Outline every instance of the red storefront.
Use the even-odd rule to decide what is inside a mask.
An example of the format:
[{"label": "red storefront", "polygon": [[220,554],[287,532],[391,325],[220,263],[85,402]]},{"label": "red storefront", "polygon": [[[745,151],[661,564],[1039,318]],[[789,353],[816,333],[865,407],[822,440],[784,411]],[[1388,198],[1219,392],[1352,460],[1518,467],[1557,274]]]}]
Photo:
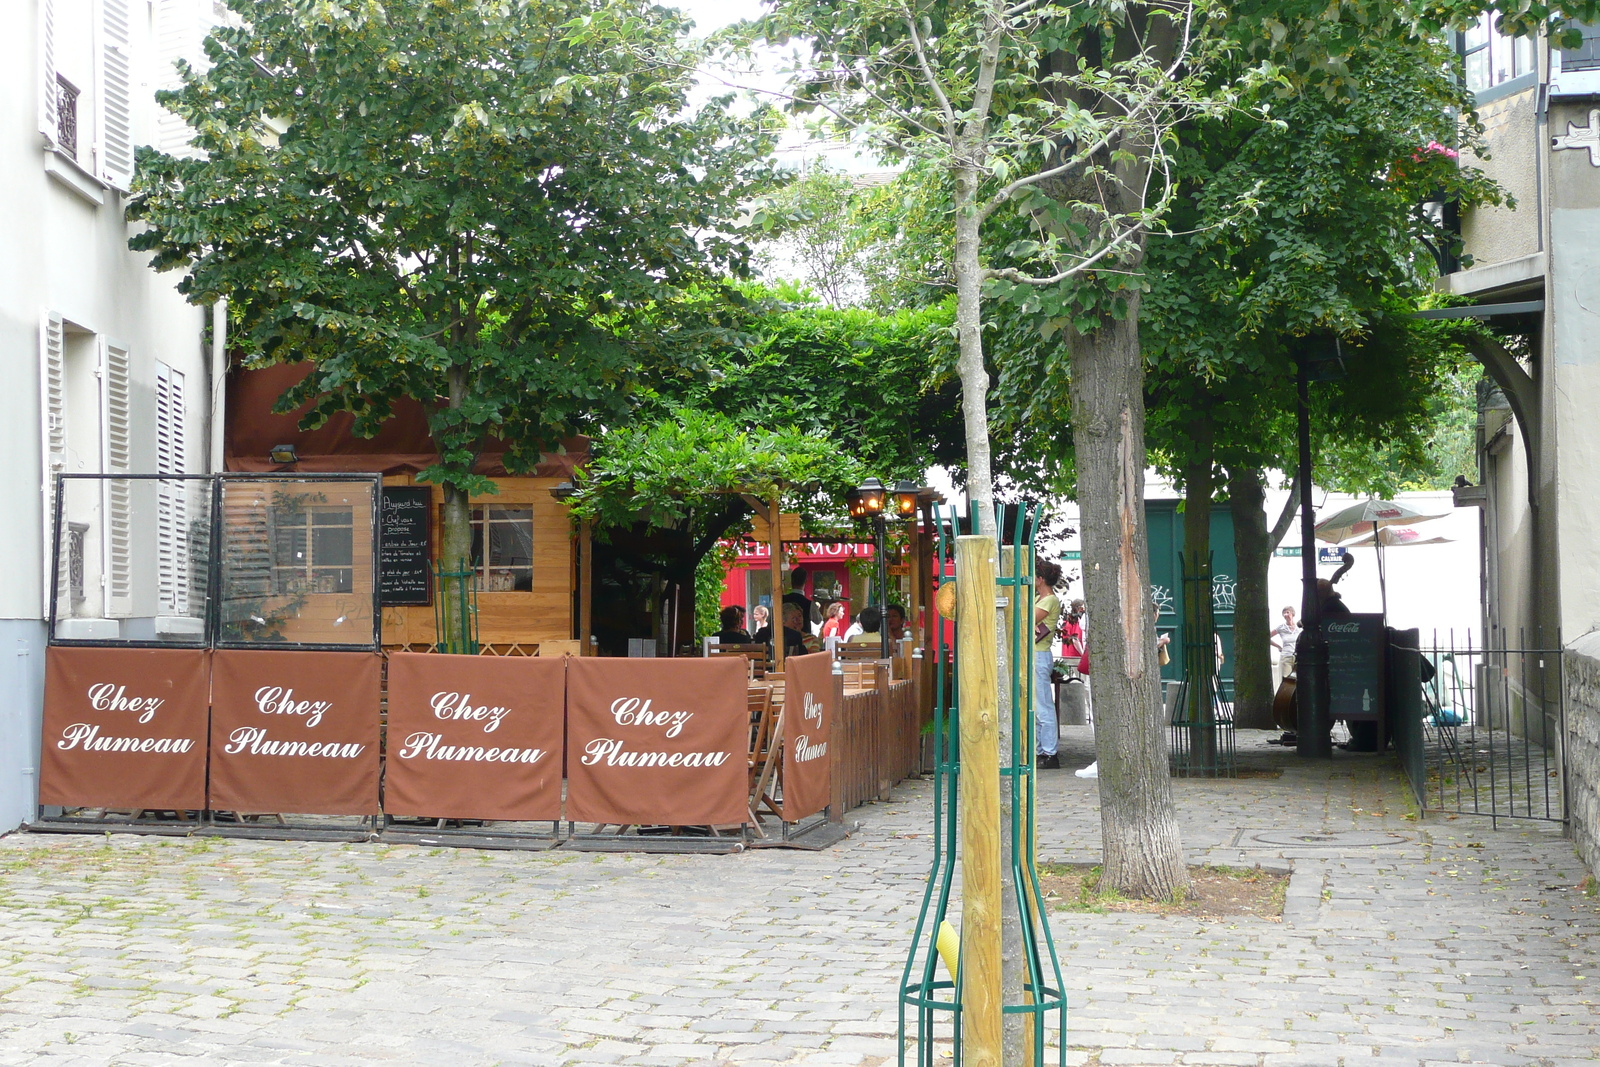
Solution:
[{"label": "red storefront", "polygon": [[[845,600],[848,617],[853,617],[859,607],[865,604],[868,590],[864,587],[853,593],[850,565],[870,564],[874,558],[874,547],[869,543],[843,543],[798,541],[786,543],[784,564],[786,592],[791,568],[803,569],[807,576],[800,590],[813,601],[819,620],[833,601]],[[771,547],[765,543],[743,542],[736,560],[728,569],[721,601],[722,606],[739,605],[749,610],[758,605],[771,607]]]}]

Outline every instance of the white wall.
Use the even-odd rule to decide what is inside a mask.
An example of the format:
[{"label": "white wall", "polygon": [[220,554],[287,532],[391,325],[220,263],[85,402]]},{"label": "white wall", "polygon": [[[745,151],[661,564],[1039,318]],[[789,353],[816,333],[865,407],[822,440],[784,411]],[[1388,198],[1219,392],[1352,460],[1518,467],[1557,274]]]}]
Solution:
[{"label": "white wall", "polygon": [[[51,310],[86,331],[126,343],[130,354],[132,471],[155,472],[154,374],[157,359],[183,372],[191,385],[186,417],[192,471],[204,470],[207,361],[201,338],[207,315],[176,294],[177,274],[157,275],[145,266],[147,256],[128,251],[123,197],[84,173],[79,184],[104,202],[98,205],[46,172],[47,154],[38,119],[42,86],[39,41],[42,0],[11,0],[0,49],[6,104],[0,111],[0,328],[0,481],[8,505],[0,515],[0,532],[8,550],[0,555],[0,619],[19,647],[0,649],[0,684],[12,702],[0,716],[0,831],[25,817],[21,786],[36,758],[37,680],[43,668],[43,595],[47,565],[43,545],[43,483],[39,342],[41,314]],[[133,140],[141,145],[156,140],[155,82],[161,75],[152,37],[152,3],[131,2]],[[58,0],[57,47],[65,56],[79,49],[63,37],[91,26],[99,5],[88,0]],[[83,85],[87,104],[81,111],[80,160],[92,171],[93,85]],[[70,463],[72,470],[94,471],[98,462],[91,449]],[[69,422],[69,435],[77,441],[83,428]]]}]

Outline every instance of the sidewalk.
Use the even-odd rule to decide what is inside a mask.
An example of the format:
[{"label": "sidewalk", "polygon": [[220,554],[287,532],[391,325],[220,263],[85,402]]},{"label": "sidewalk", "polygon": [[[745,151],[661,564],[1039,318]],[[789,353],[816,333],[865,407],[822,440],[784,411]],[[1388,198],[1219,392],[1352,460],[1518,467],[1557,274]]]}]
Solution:
[{"label": "sidewalk", "polygon": [[[391,846],[11,835],[0,842],[0,1064],[630,1064],[761,1063],[867,1065],[893,1061],[897,986],[929,858],[930,782],[899,787],[892,802],[857,810],[862,832],[825,853],[765,850],[729,857],[483,852]],[[1057,914],[1053,923],[1070,995],[1069,1063],[1080,1064],[1562,1064],[1600,1059],[1595,1001],[1600,999],[1600,903],[1574,890],[1583,873],[1567,841],[1537,825],[1492,829],[1472,819],[1412,821],[1393,760],[1343,755],[1329,764],[1305,763],[1254,734],[1240,738],[1244,763],[1284,768],[1282,778],[1174,782],[1191,862],[1293,864],[1285,921],[1213,923],[1127,914]],[[1097,786],[1064,770],[1041,774],[1041,854],[1048,860],[1098,860]],[[1069,729],[1063,745],[1066,766],[1089,762],[1089,731]]]}]

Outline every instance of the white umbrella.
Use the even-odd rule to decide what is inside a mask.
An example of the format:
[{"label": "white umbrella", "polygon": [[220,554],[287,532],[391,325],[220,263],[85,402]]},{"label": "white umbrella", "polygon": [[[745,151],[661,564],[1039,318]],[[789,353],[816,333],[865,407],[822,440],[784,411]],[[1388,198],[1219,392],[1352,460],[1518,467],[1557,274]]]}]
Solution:
[{"label": "white umbrella", "polygon": [[1446,543],[1453,542],[1454,538],[1436,535],[1431,537],[1425,536],[1426,531],[1419,531],[1409,527],[1385,527],[1359,540],[1350,543],[1344,547],[1367,547],[1379,545],[1390,547]]},{"label": "white umbrella", "polygon": [[1318,539],[1331,543],[1339,543],[1357,535],[1370,533],[1377,529],[1398,526],[1407,526],[1444,516],[1421,512],[1404,503],[1375,499],[1366,501],[1346,508],[1320,521],[1315,528],[1315,534]]},{"label": "white umbrella", "polygon": [[1318,523],[1314,529],[1318,539],[1336,544],[1361,534],[1369,534],[1369,538],[1356,544],[1371,544],[1376,548],[1383,612],[1387,615],[1386,576],[1382,549],[1387,545],[1423,543],[1419,532],[1406,527],[1444,516],[1440,514],[1427,514],[1402,503],[1376,499],[1348,507]]}]

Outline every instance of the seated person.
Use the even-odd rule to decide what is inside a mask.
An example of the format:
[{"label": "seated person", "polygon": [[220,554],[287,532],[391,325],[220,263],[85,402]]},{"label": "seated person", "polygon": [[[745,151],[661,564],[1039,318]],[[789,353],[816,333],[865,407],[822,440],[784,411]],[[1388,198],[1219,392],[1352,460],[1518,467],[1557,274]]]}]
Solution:
[{"label": "seated person", "polygon": [[846,644],[855,645],[880,645],[882,638],[881,632],[882,616],[880,609],[874,606],[865,607],[859,614],[857,620],[861,628],[861,632],[849,638]]},{"label": "seated person", "polygon": [[720,644],[747,644],[754,643],[751,634],[745,629],[745,610],[742,606],[732,605],[722,609],[719,616],[721,629],[714,635]]},{"label": "seated person", "polygon": [[885,621],[891,641],[897,643],[907,635],[906,622],[904,608],[898,604],[890,603],[885,610]]},{"label": "seated person", "polygon": [[[801,610],[798,605],[786,602],[783,606],[784,657],[802,655],[815,650],[816,640],[812,635],[803,632],[803,622]],[[754,633],[754,641],[770,645],[774,644],[770,625]]]}]

